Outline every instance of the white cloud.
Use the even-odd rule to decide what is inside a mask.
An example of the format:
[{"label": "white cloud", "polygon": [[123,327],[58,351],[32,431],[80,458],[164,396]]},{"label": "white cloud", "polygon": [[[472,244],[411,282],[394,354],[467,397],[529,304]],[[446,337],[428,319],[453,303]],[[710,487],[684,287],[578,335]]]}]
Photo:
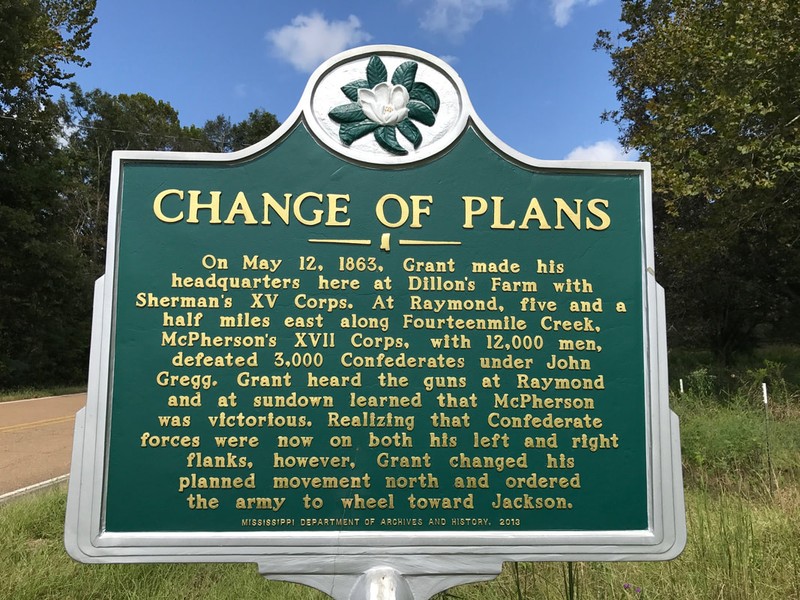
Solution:
[{"label": "white cloud", "polygon": [[621,146],[616,141],[610,140],[603,140],[588,146],[579,146],[574,149],[566,156],[566,160],[591,161],[616,161],[635,160],[634,156],[625,152]]},{"label": "white cloud", "polygon": [[489,10],[504,10],[510,7],[511,0],[435,0],[423,16],[421,26],[425,29],[435,32],[442,32],[453,38],[460,38],[474,27],[483,17],[485,12]]},{"label": "white cloud", "polygon": [[278,29],[267,32],[266,38],[272,45],[277,55],[290,63],[300,71],[311,72],[326,59],[344,50],[370,40],[372,36],[361,29],[361,21],[353,14],[343,21],[327,21],[321,13],[314,12],[309,15],[297,15],[290,24]]},{"label": "white cloud", "polygon": [[555,24],[559,27],[564,27],[569,23],[572,17],[573,9],[581,5],[592,6],[597,4],[602,0],[550,0],[551,11]]},{"label": "white cloud", "polygon": [[243,98],[247,97],[248,93],[247,85],[243,83],[235,85],[233,90],[235,97],[239,98]]}]

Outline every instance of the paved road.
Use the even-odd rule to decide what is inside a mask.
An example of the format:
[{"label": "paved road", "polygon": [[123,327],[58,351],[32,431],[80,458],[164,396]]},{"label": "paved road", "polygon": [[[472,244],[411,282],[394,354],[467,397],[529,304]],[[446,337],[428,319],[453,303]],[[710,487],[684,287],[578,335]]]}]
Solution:
[{"label": "paved road", "polygon": [[70,471],[70,465],[75,413],[87,402],[85,393],[53,397],[0,403],[0,497],[4,494],[66,474]]}]

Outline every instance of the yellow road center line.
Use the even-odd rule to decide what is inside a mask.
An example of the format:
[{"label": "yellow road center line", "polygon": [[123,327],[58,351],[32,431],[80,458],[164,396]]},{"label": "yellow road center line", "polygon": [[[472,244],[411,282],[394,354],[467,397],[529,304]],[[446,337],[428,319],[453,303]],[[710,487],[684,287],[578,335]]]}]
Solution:
[{"label": "yellow road center line", "polygon": [[0,427],[0,433],[21,431],[34,428],[66,422],[74,420],[75,416],[72,415],[55,418],[3,427]]}]

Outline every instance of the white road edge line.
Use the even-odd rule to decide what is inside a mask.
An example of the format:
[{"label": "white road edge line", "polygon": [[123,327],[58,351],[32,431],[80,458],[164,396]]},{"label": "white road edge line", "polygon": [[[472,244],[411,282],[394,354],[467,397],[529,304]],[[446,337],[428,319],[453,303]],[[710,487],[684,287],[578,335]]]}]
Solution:
[{"label": "white road edge line", "polygon": [[34,492],[48,487],[53,486],[65,481],[69,479],[69,473],[41,482],[1,495],[0,496],[0,504],[26,494]]}]

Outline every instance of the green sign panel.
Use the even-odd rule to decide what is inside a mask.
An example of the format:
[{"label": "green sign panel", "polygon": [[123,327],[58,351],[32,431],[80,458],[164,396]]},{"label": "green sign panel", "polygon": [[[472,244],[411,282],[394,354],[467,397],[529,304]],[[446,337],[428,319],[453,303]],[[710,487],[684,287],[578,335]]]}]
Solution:
[{"label": "green sign panel", "polygon": [[640,179],[626,174],[544,172],[509,163],[470,129],[444,157],[421,166],[387,172],[357,166],[321,150],[301,124],[269,151],[238,165],[123,163],[119,232],[106,516],[111,531],[363,529],[644,529],[647,525],[647,490]]},{"label": "green sign panel", "polygon": [[107,275],[98,287],[90,412],[79,424],[74,471],[86,486],[72,492],[67,542],[74,555],[86,560],[188,560],[186,547],[201,547],[213,561],[235,546],[235,555],[279,554],[284,546],[359,554],[374,545],[407,555],[426,545],[455,552],[465,544],[502,557],[504,543],[553,556],[610,559],[615,545],[631,558],[674,555],[683,542],[676,431],[664,399],[663,323],[652,272],[648,166],[634,163],[540,163],[507,149],[474,117],[458,77],[434,58],[404,49],[376,47],[334,58],[313,77],[299,110],[270,140],[232,156],[125,152],[116,156]]}]

